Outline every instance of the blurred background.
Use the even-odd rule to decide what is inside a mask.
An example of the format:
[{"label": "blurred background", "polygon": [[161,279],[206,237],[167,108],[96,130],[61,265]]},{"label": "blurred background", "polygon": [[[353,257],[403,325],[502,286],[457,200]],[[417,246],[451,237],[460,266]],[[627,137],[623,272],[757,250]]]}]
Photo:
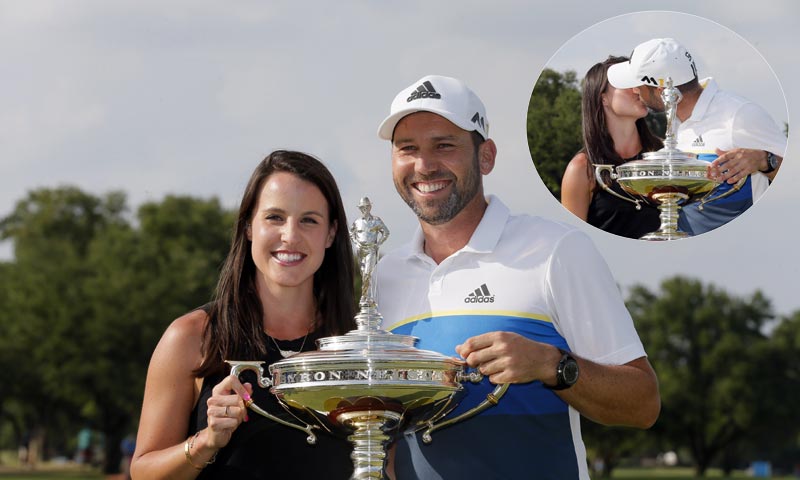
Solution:
[{"label": "blurred background", "polygon": [[[800,178],[789,114],[800,106],[792,81],[800,75],[796,60],[800,5],[790,0],[769,0],[731,8],[727,2],[522,2],[333,2],[89,1],[0,1],[0,453],[0,477],[63,467],[81,478],[120,473],[136,431],[147,363],[160,334],[175,317],[208,301],[229,242],[232,215],[254,165],[275,148],[299,149],[321,158],[335,174],[352,220],[360,197],[366,194],[393,233],[384,249],[398,247],[412,235],[417,221],[392,189],[389,144],[375,135],[395,93],[431,72],[463,78],[486,103],[491,135],[499,145],[497,167],[485,180],[486,191],[500,194],[512,209],[575,224],[593,238],[616,277],[661,382],[663,412],[655,428],[643,432],[584,424],[585,440],[594,474],[648,478],[654,475],[797,475],[800,467],[800,305],[793,277],[800,264],[797,182]],[[789,147],[777,179],[757,204],[729,225],[696,238],[660,244],[623,239],[591,228],[562,208],[539,176],[530,155],[528,106],[538,77],[545,67],[560,75],[573,70],[577,83],[589,67],[609,54],[628,55],[636,44],[655,36],[673,36],[690,47],[702,76],[714,76],[720,86],[760,103],[789,134]]]}]

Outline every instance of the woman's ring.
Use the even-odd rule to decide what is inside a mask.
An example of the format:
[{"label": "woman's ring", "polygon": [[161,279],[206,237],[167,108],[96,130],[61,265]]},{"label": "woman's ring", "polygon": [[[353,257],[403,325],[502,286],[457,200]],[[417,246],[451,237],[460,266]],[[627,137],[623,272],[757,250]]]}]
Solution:
[{"label": "woman's ring", "polygon": [[225,409],[224,416],[227,417],[229,416],[229,411],[228,413],[229,406],[225,406]]}]

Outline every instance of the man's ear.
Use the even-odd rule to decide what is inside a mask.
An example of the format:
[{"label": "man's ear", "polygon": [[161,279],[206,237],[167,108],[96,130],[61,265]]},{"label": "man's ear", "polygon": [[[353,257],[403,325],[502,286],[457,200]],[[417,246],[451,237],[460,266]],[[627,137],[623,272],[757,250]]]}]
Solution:
[{"label": "man's ear", "polygon": [[497,149],[496,145],[492,139],[488,139],[480,145],[478,151],[479,167],[482,175],[488,175],[493,170],[497,153]]}]

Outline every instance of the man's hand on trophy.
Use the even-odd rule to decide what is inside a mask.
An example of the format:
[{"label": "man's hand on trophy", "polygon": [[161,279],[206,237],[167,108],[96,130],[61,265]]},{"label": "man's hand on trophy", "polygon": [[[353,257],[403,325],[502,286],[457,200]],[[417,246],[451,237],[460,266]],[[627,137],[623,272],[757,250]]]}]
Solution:
[{"label": "man's hand on trophy", "polygon": [[467,363],[471,367],[476,368],[494,384],[509,383],[526,383],[536,380],[540,380],[548,384],[555,384],[556,366],[560,359],[561,355],[557,348],[550,345],[534,341],[515,333],[496,331],[469,338],[463,344],[456,346],[456,351]]},{"label": "man's hand on trophy", "polygon": [[766,153],[762,150],[739,148],[726,151],[716,149],[717,157],[710,165],[707,174],[708,178],[727,183],[734,184],[749,175],[758,171],[766,169]]},{"label": "man's hand on trophy", "polygon": [[208,425],[206,442],[211,447],[219,449],[227,445],[234,430],[244,421],[248,421],[247,402],[251,400],[252,385],[248,383],[242,384],[236,376],[229,375],[213,388],[212,395],[207,402],[207,421]]}]

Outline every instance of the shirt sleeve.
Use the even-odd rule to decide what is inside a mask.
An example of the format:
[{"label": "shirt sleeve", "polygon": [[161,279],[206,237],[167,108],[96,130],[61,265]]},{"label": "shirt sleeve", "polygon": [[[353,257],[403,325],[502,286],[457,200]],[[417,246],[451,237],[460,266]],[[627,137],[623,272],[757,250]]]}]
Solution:
[{"label": "shirt sleeve", "polygon": [[768,151],[783,158],[787,144],[787,139],[783,132],[765,110],[755,103],[749,102],[738,109],[733,119],[732,132],[732,145],[741,148],[750,148]]},{"label": "shirt sleeve", "polygon": [[566,339],[571,350],[581,357],[603,364],[624,364],[646,355],[629,313],[622,299],[620,291],[605,261],[588,236],[582,232],[575,230],[566,234],[556,245],[548,267],[546,287],[551,311],[555,313],[554,322],[558,331]]}]

